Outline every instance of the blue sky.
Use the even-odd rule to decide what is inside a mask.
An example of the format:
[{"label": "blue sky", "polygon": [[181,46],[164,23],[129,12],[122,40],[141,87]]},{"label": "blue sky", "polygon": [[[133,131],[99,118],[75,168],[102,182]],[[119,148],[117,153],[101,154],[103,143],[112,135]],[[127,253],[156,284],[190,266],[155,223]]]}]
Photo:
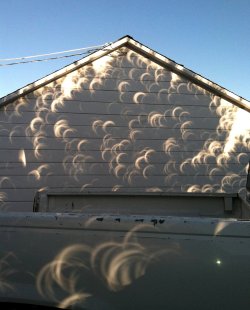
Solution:
[{"label": "blue sky", "polygon": [[[101,44],[114,41],[127,34],[149,47],[226,88],[240,96],[250,100],[250,0],[175,0],[153,1],[129,0],[125,1],[99,0],[86,1],[82,0],[0,0],[0,58],[10,58],[54,52]],[[80,56],[64,60],[0,67],[0,97],[18,89],[78,59]]]}]

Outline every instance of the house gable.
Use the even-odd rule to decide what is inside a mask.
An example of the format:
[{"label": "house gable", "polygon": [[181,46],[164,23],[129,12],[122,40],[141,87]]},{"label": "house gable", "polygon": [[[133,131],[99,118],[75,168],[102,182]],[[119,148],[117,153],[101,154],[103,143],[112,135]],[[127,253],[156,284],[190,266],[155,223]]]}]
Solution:
[{"label": "house gable", "polygon": [[[105,192],[189,192],[230,193],[239,192],[244,195],[247,167],[249,158],[248,131],[247,127],[250,122],[245,121],[246,126],[240,127],[243,118],[249,121],[249,113],[238,107],[241,101],[237,99],[237,105],[231,100],[226,100],[224,91],[220,89],[215,90],[215,85],[203,87],[201,80],[196,77],[191,78],[191,73],[143,46],[129,37],[125,38],[111,50],[106,51],[99,57],[89,56],[88,61],[69,66],[44,80],[40,80],[22,91],[22,95],[15,93],[3,102],[0,117],[1,152],[0,167],[2,172],[0,194],[3,209],[20,210],[31,210],[35,193],[39,190],[86,192],[96,193]],[[217,92],[223,92],[223,98]]]},{"label": "house gable", "polygon": [[182,76],[186,77],[191,81],[219,96],[227,100],[248,111],[250,111],[250,102],[217,84],[175,62],[167,57],[160,54],[135,40],[129,35],[123,37],[115,42],[105,46],[104,48],[65,67],[14,92],[4,97],[0,98],[0,106],[7,104],[23,96],[36,89],[46,85],[54,80],[74,71],[83,66],[108,54],[113,51],[122,47],[126,46],[144,56],[166,68]]}]

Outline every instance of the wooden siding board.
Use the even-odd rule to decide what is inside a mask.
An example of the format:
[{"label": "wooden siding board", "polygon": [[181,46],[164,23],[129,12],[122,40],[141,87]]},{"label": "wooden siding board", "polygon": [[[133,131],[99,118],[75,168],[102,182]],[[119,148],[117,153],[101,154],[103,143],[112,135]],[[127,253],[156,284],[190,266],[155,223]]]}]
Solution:
[{"label": "wooden siding board", "polygon": [[[104,183],[105,187],[109,187],[111,188],[118,184],[118,185],[140,187],[140,183],[150,187],[156,186],[158,187],[165,186],[172,186],[181,185],[185,186],[195,184],[201,185],[210,184],[212,187],[216,185],[220,187],[225,175],[220,176],[214,175],[210,177],[207,175],[178,175],[174,173],[167,175],[152,175],[148,179],[147,174],[143,177],[143,171],[138,171],[134,170],[116,177],[114,174],[104,175],[93,174],[89,175],[80,174],[63,176],[59,175],[54,176],[54,175],[43,176],[38,179],[34,175],[24,176],[15,176],[14,180],[9,179],[2,183],[1,190],[8,189],[30,188],[57,187],[67,188],[69,187],[82,188],[88,184],[92,184],[101,188]],[[241,182],[243,175],[238,175],[231,178],[232,182],[237,183]],[[227,186],[231,187],[232,183],[228,183]],[[228,179],[230,180],[230,175]]]},{"label": "wooden siding board", "polygon": [[[1,176],[7,176],[13,178],[16,176],[22,176],[25,178],[29,175],[35,175],[35,171],[38,171],[40,176],[53,175],[67,176],[68,175],[67,171],[74,168],[74,163],[68,163],[65,170],[62,163],[58,162],[43,164],[40,165],[36,162],[29,162],[27,166],[23,168],[22,163],[18,162],[14,163],[0,163],[0,172]],[[195,173],[197,175],[208,175],[212,170],[210,166],[204,163],[201,163],[198,165],[187,164],[183,167],[182,163],[178,163],[170,160],[165,163],[158,162],[147,169],[146,176],[167,176],[172,173],[177,173],[183,175],[191,175]],[[101,162],[97,163],[93,163],[86,162],[84,165],[85,170],[78,173],[85,175],[105,175],[109,174],[114,168],[107,163]],[[241,175],[245,175],[245,170],[247,161],[239,163],[238,162],[230,163],[230,171],[225,167],[217,168],[217,170],[213,171],[213,175],[218,175],[222,176],[226,175],[230,172]],[[147,167],[144,163],[144,168]],[[129,166],[127,164],[127,169]],[[113,167],[115,167],[114,163]]]},{"label": "wooden siding board", "polygon": [[[38,114],[45,117],[48,114],[55,118],[59,115],[70,114],[75,115],[73,114],[100,115],[123,115],[125,112],[129,115],[140,115],[143,111],[146,115],[153,111],[170,116],[172,112],[179,108],[179,113],[184,112],[192,118],[203,117],[216,118],[221,116],[216,114],[216,107],[210,107],[207,105],[191,105],[185,104],[185,108],[183,106],[177,106],[166,101],[159,104],[155,102],[140,104],[136,104],[133,102],[124,102],[116,101],[112,102],[103,100],[99,101],[86,101],[71,99],[64,100],[64,104],[59,109],[52,112],[44,111],[42,107],[39,109],[30,106],[25,109],[19,109],[15,110],[14,108],[1,112],[0,119],[1,122],[16,120],[16,121],[20,120],[24,117],[28,118],[28,120]],[[48,106],[52,105],[53,101],[49,100],[47,104]]]},{"label": "wooden siding board", "polygon": [[[104,152],[97,151],[75,152],[74,151],[66,153],[61,150],[40,150],[37,156],[33,151],[25,150],[26,163],[34,163],[44,164],[49,163],[64,163],[66,164],[74,162],[83,164],[88,163],[107,163],[105,164],[113,163],[114,165],[122,163],[135,165],[137,160],[143,163],[147,160],[148,164],[167,163],[171,160],[177,163],[191,162],[192,161],[198,166],[200,164],[215,165],[217,160],[217,155],[209,153],[198,153],[195,151],[172,151],[168,153],[149,151],[147,154],[147,150],[134,152],[119,152],[115,153],[105,149]],[[0,150],[1,158],[1,163],[22,163],[19,152],[6,150]],[[239,155],[244,155],[244,153],[238,152],[225,161],[227,163],[248,163],[248,159],[246,155],[241,158]],[[203,154],[207,156],[202,157]]]}]

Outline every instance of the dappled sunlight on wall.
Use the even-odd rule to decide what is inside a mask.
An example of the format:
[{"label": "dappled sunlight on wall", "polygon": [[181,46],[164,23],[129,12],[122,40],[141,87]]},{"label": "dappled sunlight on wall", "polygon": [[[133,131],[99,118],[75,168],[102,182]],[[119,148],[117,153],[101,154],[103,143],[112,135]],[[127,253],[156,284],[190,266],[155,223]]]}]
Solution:
[{"label": "dappled sunlight on wall", "polygon": [[249,119],[249,113],[238,108],[222,99],[215,97],[210,106],[211,111],[215,108],[216,113],[219,117],[218,125],[216,127],[216,134],[213,130],[211,133],[205,132],[202,135],[206,137],[200,151],[194,156],[185,160],[182,166],[182,170],[185,171],[191,165],[198,173],[204,164],[209,183],[203,185],[199,184],[193,185],[187,191],[206,191],[211,192],[215,191],[222,192],[227,192],[237,188],[237,191],[245,190],[244,186],[246,181],[245,176],[247,171],[249,156],[249,147],[248,143],[244,143],[240,137],[244,136],[244,141],[249,141],[250,136],[249,131],[245,130],[248,125],[241,126],[235,121],[240,115],[244,115],[243,122],[245,118]]},{"label": "dappled sunlight on wall", "polygon": [[13,103],[2,108],[0,117],[1,153],[1,162],[0,199],[1,209],[31,210],[35,191],[43,189],[82,192],[103,192],[107,191],[142,192],[239,192],[244,196],[250,144],[249,113],[224,100],[192,82],[127,48],[122,48],[92,62],[38,89]]}]

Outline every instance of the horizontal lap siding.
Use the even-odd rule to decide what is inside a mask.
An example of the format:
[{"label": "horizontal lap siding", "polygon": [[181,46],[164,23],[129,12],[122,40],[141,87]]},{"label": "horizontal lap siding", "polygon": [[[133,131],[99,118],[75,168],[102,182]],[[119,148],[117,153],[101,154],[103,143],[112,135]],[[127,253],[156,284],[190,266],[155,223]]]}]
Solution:
[{"label": "horizontal lap siding", "polygon": [[[43,117],[49,116],[55,119],[59,116],[63,116],[67,117],[68,114],[73,115],[78,114],[82,116],[86,115],[93,119],[96,117],[114,115],[123,115],[133,116],[144,115],[148,115],[149,113],[156,112],[163,114],[167,117],[171,117],[173,113],[177,116],[188,116],[191,118],[202,118],[206,117],[211,118],[218,118],[214,110],[207,105],[198,105],[194,106],[191,101],[189,106],[188,104],[188,100],[183,101],[185,104],[185,108],[183,105],[176,110],[176,104],[171,104],[166,100],[158,103],[156,102],[140,104],[136,104],[132,102],[120,102],[119,100],[112,102],[104,101],[104,97],[102,101],[86,101],[86,102],[78,100],[64,100],[65,103],[63,107],[60,111],[53,111],[53,114],[46,111],[42,111],[36,110],[35,112],[30,110],[30,107],[24,110],[25,114],[14,113],[13,109],[0,114],[0,125],[6,122],[28,122],[35,116],[39,115]],[[48,100],[49,105],[54,101]]]},{"label": "horizontal lap siding", "polygon": [[[26,178],[29,176],[33,176],[35,178],[49,178],[50,176],[57,175],[62,177],[66,177],[70,175],[69,170],[72,176],[77,175],[74,164],[70,163],[64,166],[60,162],[41,164],[40,166],[36,163],[29,162],[27,166],[23,167],[20,163],[13,163],[6,166],[0,165],[0,171],[1,175],[7,175],[12,178],[19,176]],[[200,164],[196,167],[191,165],[186,165],[184,166],[175,162],[168,161],[164,163],[157,162],[157,170],[156,168],[156,164],[144,165],[142,172],[144,172],[147,177],[156,176],[166,177],[172,173],[177,172],[183,176],[189,176],[195,173],[197,176],[201,175],[206,176],[209,172],[209,166],[206,164]],[[109,164],[101,162],[97,163],[85,163],[82,167],[81,175],[88,176],[105,176],[109,174],[115,175],[115,164],[113,167]],[[245,167],[247,162],[239,164],[235,162],[230,164],[231,172],[243,176],[245,175]],[[210,169],[210,176],[219,176],[224,177],[228,171],[225,167],[220,169],[214,170]],[[128,166],[120,169],[118,176],[123,177],[125,171],[129,171]]]},{"label": "horizontal lap siding", "polygon": [[[40,113],[36,115],[33,113],[27,113],[26,119],[21,119],[19,118],[15,120],[15,125],[26,125],[31,116],[39,125],[39,119],[46,119],[46,126],[54,126],[59,119],[67,120],[70,126],[76,126],[78,130],[84,132],[86,126],[92,127],[98,120],[105,122],[108,121],[113,121],[107,127],[112,130],[114,128],[128,128],[128,124],[131,123],[131,128],[158,128],[159,126],[164,129],[175,127],[180,128],[181,124],[186,120],[192,122],[194,126],[188,125],[193,129],[203,129],[201,128],[212,130],[218,125],[218,117],[213,117],[205,118],[205,116],[194,117],[186,112],[182,112],[181,116],[176,115],[177,120],[169,113],[156,110],[147,112],[145,111],[136,113],[129,109],[125,115],[110,113],[105,114],[99,113],[92,113],[86,112],[71,114],[69,113],[54,115],[44,113]],[[10,131],[13,126],[13,118],[8,121],[1,121],[0,125],[4,128]],[[157,120],[157,119],[159,119],[159,125]],[[154,118],[156,119],[154,123]]]},{"label": "horizontal lap siding", "polygon": [[[43,150],[38,153],[39,158],[36,157],[33,151],[25,151],[26,167],[29,167],[29,163],[37,164],[38,169],[40,165],[59,163],[63,166],[70,167],[76,167],[75,169],[82,167],[84,168],[87,163],[91,163],[93,164],[100,163],[106,165],[110,165],[114,167],[120,164],[126,164],[125,168],[136,167],[136,165],[143,167],[151,165],[154,165],[155,169],[160,165],[164,164],[173,165],[175,168],[175,164],[191,166],[199,170],[199,165],[206,164],[209,169],[215,168],[215,166],[219,159],[214,155],[208,153],[203,156],[194,151],[184,152],[186,151],[180,152],[177,151],[167,155],[163,152],[145,151],[140,153],[132,152],[120,152],[116,153],[106,150],[102,152],[98,151],[80,152],[78,151],[65,154],[62,150]],[[13,163],[20,163],[20,165],[24,165],[19,156],[19,152],[13,151],[1,151],[2,163],[8,163],[7,168]],[[241,164],[243,165],[248,163],[248,156],[237,156],[242,154],[240,153],[234,155],[231,159],[226,161],[227,164]],[[233,170],[228,167],[216,167],[222,171],[229,170]]]},{"label": "horizontal lap siding", "polygon": [[[143,148],[148,147],[150,141],[150,146],[155,152],[159,152],[164,150],[164,143],[169,139],[173,137],[174,131],[168,130],[164,138],[167,140],[164,140],[158,137],[153,140],[150,140],[146,138],[139,138],[132,142],[134,143],[129,143],[125,144],[122,150],[131,151],[139,151]],[[0,146],[1,152],[4,150],[15,150],[17,151],[23,148],[26,150],[33,150],[33,145],[31,137],[27,137],[24,140],[24,136],[15,136],[8,137],[10,136],[1,136],[0,142]],[[175,141],[178,146],[177,150],[181,152],[186,151],[198,151],[204,144],[204,140],[200,138],[195,139],[195,137],[191,136],[187,138],[185,146],[183,143],[183,139],[181,139],[181,134],[178,138],[176,133]],[[84,151],[100,150],[100,146],[103,142],[105,138],[99,137],[94,138],[86,140],[82,134],[82,139],[77,139],[70,143],[70,150],[75,151],[80,141],[85,141],[81,148]],[[63,150],[67,149],[63,142],[64,138],[57,138],[44,136],[44,144],[40,146],[42,150]],[[121,141],[121,137],[112,138],[113,141],[118,143]],[[217,140],[223,143],[223,139]],[[111,147],[107,147],[107,149],[111,149]]]},{"label": "horizontal lap siding", "polygon": [[249,150],[246,143],[238,144],[234,151],[225,156],[228,138],[235,121],[237,110],[233,105],[200,88],[186,79],[176,75],[167,70],[132,52],[120,56],[115,53],[103,64],[88,65],[77,71],[73,77],[69,75],[29,94],[25,98],[7,106],[0,111],[0,205],[3,210],[32,210],[33,199],[36,191],[40,189],[103,192],[117,191],[131,192],[162,191],[170,192],[191,191],[228,192],[243,191],[245,184]]},{"label": "horizontal lap siding", "polygon": [[[16,176],[13,184],[11,179],[2,182],[2,190],[19,188],[23,189],[28,188],[32,189],[35,188],[42,188],[48,186],[52,188],[76,188],[79,186],[81,189],[90,185],[100,188],[105,184],[105,187],[112,188],[116,185],[134,187],[140,187],[140,185],[151,187],[155,186],[159,187],[164,186],[180,186],[182,185],[187,187],[193,184],[214,184],[218,189],[222,180],[221,176],[212,176],[210,182],[206,175],[200,175],[194,176],[184,175],[180,176],[176,175],[162,176],[155,175],[146,178],[142,175],[137,175],[132,172],[127,175],[121,175],[120,177],[116,177],[114,183],[114,178],[110,177],[108,179],[106,175],[89,175],[63,176],[63,181],[61,175],[57,176],[50,175],[42,177],[38,179],[33,175],[22,177],[24,176]],[[238,176],[236,182],[239,182],[241,176]]]}]

